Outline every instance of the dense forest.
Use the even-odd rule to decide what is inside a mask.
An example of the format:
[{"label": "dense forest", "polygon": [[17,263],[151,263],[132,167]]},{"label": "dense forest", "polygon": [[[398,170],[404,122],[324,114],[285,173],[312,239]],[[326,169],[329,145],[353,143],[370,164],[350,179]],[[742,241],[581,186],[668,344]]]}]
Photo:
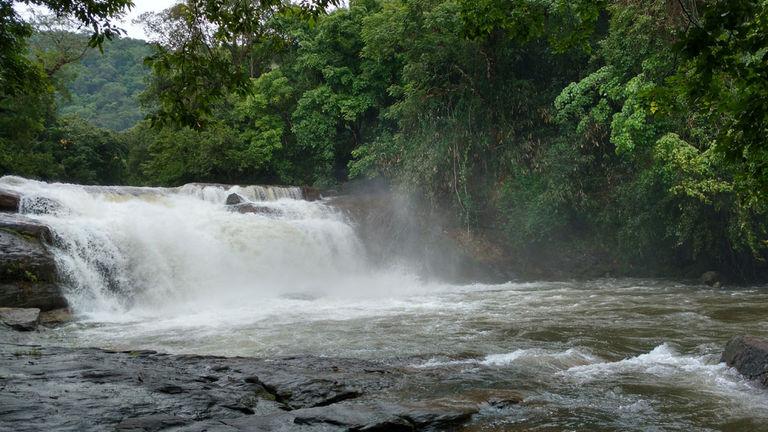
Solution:
[{"label": "dense forest", "polygon": [[[0,11],[4,54],[0,81],[0,171],[40,179],[100,184],[175,185],[191,182],[310,184],[325,188],[356,178],[378,178],[453,215],[458,228],[501,244],[509,253],[566,263],[578,256],[599,257],[616,274],[677,275],[717,269],[740,281],[765,277],[768,230],[768,1],[735,0],[564,1],[560,0],[359,0],[322,12],[329,1],[300,6],[279,2],[188,0],[167,10],[141,17],[152,39],[149,45],[119,37],[108,18],[129,2],[119,0],[92,16],[93,37],[20,20],[9,1],[1,0]],[[38,1],[66,14],[75,2]]]},{"label": "dense forest", "polygon": [[[64,116],[75,116],[80,117],[99,127],[119,131],[128,130],[144,118],[140,105],[140,95],[146,88],[146,82],[149,72],[142,61],[152,52],[145,41],[127,38],[119,38],[104,44],[102,51],[96,50],[89,50],[80,61],[70,66],[71,79],[65,82],[66,91],[62,93],[58,102],[59,113]],[[88,36],[81,36],[86,43]]]}]

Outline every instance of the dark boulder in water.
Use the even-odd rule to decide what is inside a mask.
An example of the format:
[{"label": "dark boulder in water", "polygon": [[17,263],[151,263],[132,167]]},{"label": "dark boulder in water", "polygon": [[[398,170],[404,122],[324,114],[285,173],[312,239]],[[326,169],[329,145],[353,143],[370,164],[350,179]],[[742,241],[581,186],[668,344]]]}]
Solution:
[{"label": "dark boulder in water", "polygon": [[763,339],[751,336],[737,336],[730,340],[726,346],[721,358],[721,361],[734,368],[749,379],[758,381],[762,385],[768,387],[768,340]]},{"label": "dark boulder in water", "polygon": [[719,272],[713,271],[707,271],[701,275],[700,280],[702,284],[716,288],[720,288],[722,285],[722,278]]},{"label": "dark boulder in water", "polygon": [[277,208],[249,203],[243,203],[238,205],[230,206],[230,210],[243,214],[258,214],[274,216],[280,215],[283,213]]},{"label": "dark boulder in water", "polygon": [[236,193],[230,193],[225,202],[229,210],[243,214],[254,213],[252,214],[275,215],[280,215],[281,213],[279,209],[263,205],[261,205],[250,202],[240,195]]},{"label": "dark boulder in water", "polygon": [[246,202],[245,198],[240,195],[236,193],[232,193],[227,196],[225,203],[227,205],[234,205],[241,204]]},{"label": "dark boulder in water", "polygon": [[0,188],[0,211],[7,212],[18,212],[20,203],[21,197],[18,193],[5,189]]},{"label": "dark boulder in water", "polygon": [[0,307],[0,323],[8,326],[16,330],[25,331],[31,331],[36,329],[39,322],[40,314],[40,309],[34,308],[4,308]]}]

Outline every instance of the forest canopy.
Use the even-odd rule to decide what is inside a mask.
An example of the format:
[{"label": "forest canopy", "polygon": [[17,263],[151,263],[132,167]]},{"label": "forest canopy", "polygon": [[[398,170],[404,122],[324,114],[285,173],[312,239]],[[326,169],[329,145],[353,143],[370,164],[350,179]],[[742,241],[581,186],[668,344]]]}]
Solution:
[{"label": "forest canopy", "polygon": [[583,253],[600,254],[626,274],[664,273],[676,269],[719,269],[744,280],[764,274],[767,242],[768,137],[768,1],[726,0],[575,1],[555,0],[350,0],[345,7],[333,2],[300,3],[241,0],[186,0],[167,10],[142,16],[151,40],[149,44],[120,37],[113,21],[130,1],[34,1],[81,23],[85,32],[68,39],[60,31],[20,20],[9,1],[1,0],[0,163],[3,172],[48,180],[149,185],[176,185],[191,181],[333,185],[357,178],[377,178],[450,212],[458,225],[471,232],[490,233],[511,250],[539,251],[539,257],[564,261]]}]

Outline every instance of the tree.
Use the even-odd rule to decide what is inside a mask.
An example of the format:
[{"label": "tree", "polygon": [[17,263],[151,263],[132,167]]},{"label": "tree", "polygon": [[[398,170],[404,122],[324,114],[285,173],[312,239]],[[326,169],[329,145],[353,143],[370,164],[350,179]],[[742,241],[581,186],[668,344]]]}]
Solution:
[{"label": "tree", "polygon": [[296,7],[280,0],[187,0],[159,14],[148,14],[143,18],[150,33],[155,36],[156,52],[146,60],[152,69],[154,76],[151,107],[153,121],[157,123],[184,125],[202,129],[210,118],[213,106],[232,92],[246,94],[250,89],[250,78],[258,76],[263,70],[264,59],[260,54],[259,47],[272,41],[276,36],[266,24],[271,17],[280,12],[317,15],[328,5],[338,5],[338,0],[318,0],[311,2],[302,2],[302,7]]},{"label": "tree", "polygon": [[708,114],[709,120],[718,126],[717,149],[739,167],[739,176],[745,183],[745,188],[755,193],[754,200],[764,201],[768,195],[768,89],[768,0],[744,0],[730,1],[716,0],[703,3],[691,18],[692,22],[681,43],[683,52],[689,60],[681,72],[680,81],[686,84],[692,103],[703,105]]}]

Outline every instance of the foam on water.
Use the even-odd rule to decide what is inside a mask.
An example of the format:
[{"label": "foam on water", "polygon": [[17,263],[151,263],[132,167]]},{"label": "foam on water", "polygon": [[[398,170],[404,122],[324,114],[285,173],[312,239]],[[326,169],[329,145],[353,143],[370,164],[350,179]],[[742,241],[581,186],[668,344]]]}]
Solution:
[{"label": "foam on water", "polygon": [[693,355],[681,353],[670,344],[664,343],[646,353],[613,362],[603,362],[574,366],[562,372],[561,376],[575,381],[581,385],[594,382],[621,382],[625,379],[639,381],[637,376],[647,376],[646,382],[656,382],[660,385],[702,393],[708,393],[715,397],[722,398],[739,411],[747,413],[754,409],[764,409],[768,404],[768,394],[753,383],[747,380],[734,369],[720,362],[718,354]]},{"label": "foam on water", "polygon": [[594,356],[586,348],[570,348],[564,351],[560,351],[537,348],[515,350],[507,353],[490,354],[480,359],[444,360],[434,358],[413,366],[419,368],[431,368],[464,365],[473,365],[489,367],[506,367],[524,364],[531,364],[542,368],[554,370],[562,370],[573,366],[589,364],[601,361],[599,357]]}]

